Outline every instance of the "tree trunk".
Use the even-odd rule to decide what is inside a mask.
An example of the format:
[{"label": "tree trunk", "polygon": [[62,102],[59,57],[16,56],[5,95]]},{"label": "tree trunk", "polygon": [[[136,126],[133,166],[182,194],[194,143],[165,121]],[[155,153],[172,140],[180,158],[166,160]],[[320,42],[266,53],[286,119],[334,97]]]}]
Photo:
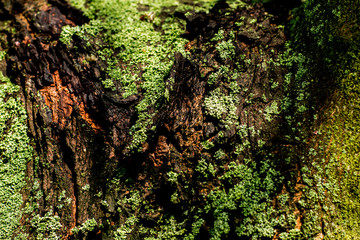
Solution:
[{"label": "tree trunk", "polygon": [[[328,92],[310,104],[308,99],[316,99],[313,85],[302,89],[294,73],[304,64],[299,57],[290,66],[282,63],[287,60],[284,29],[276,25],[276,19],[268,14],[262,4],[249,5],[249,3],[233,8],[221,0],[208,13],[198,12],[191,15],[169,9],[160,13],[178,17],[186,22],[186,31],[182,37],[188,40],[183,54],[178,52],[171,56],[174,63],[164,78],[163,94],[146,111],[151,116],[150,123],[145,126],[146,139],[133,147],[136,134],[133,130],[141,117],[138,107],[146,97],[147,89],[138,86],[138,92],[127,97],[115,83],[115,88],[104,87],[103,80],[109,78],[109,62],[100,56],[97,42],[103,42],[101,36],[90,37],[87,41],[77,35],[73,35],[71,46],[59,40],[64,26],[76,27],[87,23],[91,20],[64,0],[12,1],[2,1],[2,16],[11,21],[14,32],[8,31],[7,75],[21,87],[20,94],[28,116],[29,133],[34,147],[34,159],[27,164],[23,211],[20,225],[13,237],[26,233],[30,239],[50,238],[71,239],[131,239],[142,239],[153,236],[157,239],[187,238],[204,239],[230,239],[245,238],[278,239],[280,234],[302,229],[308,210],[299,204],[306,184],[300,173],[310,158],[302,159],[304,152],[311,148],[313,116],[327,98]],[[314,229],[308,236],[322,236],[323,230]],[[290,200],[285,204],[278,199],[287,193]],[[123,69],[129,66],[120,59],[116,66]],[[151,15],[143,14],[141,21],[152,21]],[[301,91],[308,91],[310,96],[300,99]],[[284,224],[272,220],[284,215]],[[311,110],[300,110],[301,105]],[[47,224],[45,230],[40,224]]]}]

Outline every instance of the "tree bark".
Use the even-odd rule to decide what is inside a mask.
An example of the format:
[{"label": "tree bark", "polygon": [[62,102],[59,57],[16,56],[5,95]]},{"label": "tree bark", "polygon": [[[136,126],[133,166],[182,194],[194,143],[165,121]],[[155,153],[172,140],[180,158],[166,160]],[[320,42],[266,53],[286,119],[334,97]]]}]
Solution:
[{"label": "tree bark", "polygon": [[[138,117],[136,106],[144,97],[142,92],[123,99],[120,94],[104,87],[100,79],[106,79],[106,61],[96,57],[96,46],[85,47],[86,42],[75,35],[73,47],[67,46],[59,40],[63,25],[75,26],[87,23],[89,19],[63,0],[34,1],[18,0],[14,1],[2,1],[1,12],[11,21],[16,31],[7,35],[9,48],[6,73],[21,87],[21,94],[28,116],[29,133],[33,141],[36,157],[27,166],[27,186],[24,190],[24,210],[29,203],[37,205],[33,210],[25,211],[21,220],[21,229],[14,235],[24,232],[35,238],[39,236],[32,222],[36,215],[43,217],[49,212],[60,218],[61,227],[54,232],[63,239],[112,239],[117,228],[133,215],[140,219],[138,224],[157,229],[157,221],[170,214],[184,220],[186,211],[194,215],[193,205],[196,209],[206,208],[207,201],[212,202],[211,192],[220,189],[229,193],[241,181],[243,172],[226,183],[224,176],[234,161],[246,165],[249,161],[255,163],[261,183],[251,183],[269,195],[259,196],[259,205],[268,200],[272,201],[274,209],[280,206],[276,199],[281,193],[288,192],[293,200],[292,205],[296,221],[296,226],[276,227],[272,237],[277,240],[281,231],[301,228],[301,219],[306,211],[295,205],[300,199],[303,182],[302,178],[289,176],[289,172],[300,175],[301,161],[283,162],[293,150],[299,152],[310,147],[306,143],[287,137],[292,131],[284,114],[279,114],[280,100],[285,97],[297,86],[285,87],[289,68],[270,61],[284,53],[286,36],[283,29],[278,27],[261,4],[243,8],[231,9],[226,2],[220,2],[208,13],[201,12],[188,17],[180,13],[173,14],[186,20],[187,56],[176,52],[170,73],[164,80],[169,97],[160,99],[147,134],[147,139],[138,150],[128,150],[132,140],[131,129]],[[233,40],[234,58],[223,57],[219,49],[210,43],[219,29],[224,29],[224,41]],[[237,238],[235,225],[247,217],[244,208],[227,209],[231,229],[221,237],[231,239]],[[209,238],[219,217],[212,210],[199,214],[205,221],[201,226],[198,238]],[[198,169],[202,160],[214,167],[215,174],[204,179]],[[135,209],[131,209],[131,201],[118,203],[122,199],[130,199],[135,191],[146,204]],[[95,219],[96,223],[90,230],[73,233],[72,229],[82,226],[90,219]],[[226,66],[229,72],[224,72],[210,85],[210,79],[220,66]],[[273,180],[274,189],[268,191],[267,177],[283,175],[284,181]],[[142,239],[136,224],[127,238]],[[277,174],[262,170],[269,159]],[[226,76],[235,72],[240,73],[232,79],[238,87],[234,87]],[[254,20],[236,28],[235,22],[250,18]],[[155,211],[145,212],[145,205],[154,206]],[[308,130],[303,139],[312,138]],[[177,179],[173,181],[170,173],[176,173]],[[174,192],[178,195],[174,201],[170,200]],[[246,147],[241,150],[237,143],[242,143]],[[311,115],[312,111],[307,111],[301,115]],[[189,224],[184,228],[191,229],[193,225]],[[49,231],[44,232],[44,237],[50,235]],[[239,205],[243,200],[233,200]],[[244,233],[248,238],[250,233]]]}]

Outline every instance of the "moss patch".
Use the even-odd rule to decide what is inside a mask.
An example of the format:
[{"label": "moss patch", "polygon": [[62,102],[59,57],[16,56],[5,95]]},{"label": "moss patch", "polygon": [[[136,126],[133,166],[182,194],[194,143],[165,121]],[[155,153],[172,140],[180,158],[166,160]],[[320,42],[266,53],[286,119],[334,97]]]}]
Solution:
[{"label": "moss patch", "polygon": [[332,203],[329,207],[333,206],[331,217],[337,216],[335,222],[327,222],[327,229],[329,238],[357,239],[360,235],[359,226],[360,228],[360,194],[359,190],[360,178],[359,158],[360,120],[360,89],[358,84],[360,67],[360,59],[356,58],[346,69],[340,83],[340,88],[334,98],[336,102],[333,102],[334,106],[329,109],[328,116],[328,121],[321,126],[320,130],[326,135],[327,140],[323,142],[327,144],[329,167],[328,173],[330,182],[333,180],[333,185],[331,189],[333,194],[331,197]]},{"label": "moss patch", "polygon": [[25,175],[26,163],[32,159],[32,148],[29,143],[30,141],[27,135],[27,117],[26,112],[17,94],[20,88],[12,83],[0,71],[0,187],[1,191],[0,198],[0,239],[10,239],[16,228],[19,226],[21,214],[20,208],[23,202],[22,196],[20,192],[25,185]]},{"label": "moss patch", "polygon": [[[84,11],[85,15],[90,18],[90,22],[82,26],[71,28],[67,26],[63,28],[61,40],[70,47],[74,34],[96,45],[102,45],[94,55],[106,61],[107,65],[106,69],[107,77],[101,80],[105,87],[120,92],[124,99],[133,95],[143,95],[142,99],[136,107],[138,118],[131,130],[134,139],[127,149],[134,150],[147,140],[147,132],[152,124],[152,119],[156,111],[157,103],[165,94],[164,79],[168,74],[173,64],[175,51],[184,53],[184,46],[187,41],[180,36],[185,32],[185,20],[174,17],[174,11],[181,11],[191,15],[197,11],[208,10],[214,5],[216,1],[196,1],[185,3],[174,0],[140,1],[135,0],[119,1],[106,1],[102,0],[92,1],[88,4],[83,1],[74,1],[70,2]],[[101,39],[101,43],[90,41],[95,38]]]},{"label": "moss patch", "polygon": [[[359,4],[351,1],[307,1],[304,5],[295,12],[294,20],[290,26],[292,39],[292,46],[303,56],[299,66],[304,65],[306,71],[300,71],[302,78],[308,79],[308,87],[301,97],[307,102],[317,103],[303,106],[315,110],[319,113],[306,116],[308,124],[314,122],[307,129],[312,131],[306,138],[306,152],[301,159],[301,173],[302,195],[299,202],[300,208],[305,210],[301,229],[303,238],[316,237],[320,239],[359,239],[359,196],[358,192],[359,180],[358,176],[359,102],[359,89],[358,85],[359,73],[359,62],[358,54],[360,49],[358,43],[360,34],[359,27],[359,19],[355,13],[359,8]],[[298,105],[297,115],[301,114],[303,107]],[[297,126],[295,121],[290,126]],[[301,122],[303,127],[306,122]],[[319,234],[314,235],[318,230]],[[349,29],[353,29],[350,34]]]}]

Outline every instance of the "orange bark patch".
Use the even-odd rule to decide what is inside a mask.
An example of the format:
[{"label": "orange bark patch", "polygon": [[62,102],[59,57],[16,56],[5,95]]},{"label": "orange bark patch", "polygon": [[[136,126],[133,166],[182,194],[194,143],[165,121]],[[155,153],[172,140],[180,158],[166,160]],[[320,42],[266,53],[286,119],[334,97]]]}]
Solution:
[{"label": "orange bark patch", "polygon": [[73,111],[74,103],[79,107],[79,113],[82,118],[95,130],[101,130],[100,126],[96,124],[90,116],[85,110],[85,106],[83,102],[78,99],[74,94],[71,94],[66,86],[63,86],[58,71],[54,71],[53,77],[54,83],[49,86],[47,86],[40,90],[41,95],[44,97],[45,103],[52,113],[52,122],[57,123],[63,129],[67,125],[69,117],[70,117]]},{"label": "orange bark patch", "polygon": [[161,159],[156,158],[154,153],[150,153],[152,154],[149,154],[149,159],[154,163],[152,164],[156,167],[158,167],[162,166],[163,162],[164,161],[159,160]]},{"label": "orange bark patch", "polygon": [[296,224],[295,229],[300,230],[302,225],[301,220],[301,215],[299,210],[297,210],[294,212],[295,213],[293,214],[298,216],[296,220]]},{"label": "orange bark patch", "polygon": [[76,212],[77,208],[76,203],[76,198],[74,193],[72,191],[72,195],[71,197],[72,201],[71,206],[72,209],[71,214],[71,221],[72,219],[70,230],[69,228],[68,233],[65,237],[64,235],[64,239],[68,239],[70,235],[71,237],[73,234],[71,230],[74,228],[75,228],[76,224]]},{"label": "orange bark patch", "polygon": [[276,228],[275,233],[272,239],[273,240],[279,240],[280,238],[280,231],[277,229]]},{"label": "orange bark patch", "polygon": [[159,157],[161,157],[167,154],[168,152],[169,154],[169,145],[167,143],[167,138],[164,136],[159,136],[158,140],[158,144],[156,148],[156,155]]}]

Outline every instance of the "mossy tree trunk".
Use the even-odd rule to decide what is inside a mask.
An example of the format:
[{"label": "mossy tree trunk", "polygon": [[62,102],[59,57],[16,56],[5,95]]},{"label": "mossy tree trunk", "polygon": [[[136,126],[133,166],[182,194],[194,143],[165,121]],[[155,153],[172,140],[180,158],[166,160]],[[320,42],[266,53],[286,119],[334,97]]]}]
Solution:
[{"label": "mossy tree trunk", "polygon": [[[183,53],[178,52],[168,58],[173,64],[162,80],[161,94],[143,110],[138,110],[150,91],[141,85],[146,71],[140,70],[136,93],[126,96],[120,83],[114,83],[111,89],[103,81],[109,78],[109,60],[99,53],[106,43],[102,35],[82,37],[74,34],[69,45],[59,40],[64,26],[76,27],[89,23],[93,20],[63,0],[18,1],[1,1],[2,16],[11,22],[14,31],[7,31],[7,75],[22,88],[20,93],[28,115],[29,134],[33,142],[35,158],[27,164],[27,185],[23,192],[24,200],[21,224],[14,236],[26,233],[30,238],[93,239],[142,239],[146,237],[158,239],[239,239],[246,238],[277,239],[281,236],[297,239],[315,237],[321,238],[325,232],[319,209],[304,204],[312,203],[305,190],[308,183],[303,174],[303,169],[312,158],[305,155],[316,144],[313,129],[314,117],[333,89],[319,97],[315,87],[324,85],[321,77],[310,68],[307,53],[300,51],[293,53],[285,45],[286,38],[283,27],[277,26],[278,21],[260,4],[250,4],[247,0],[233,8],[221,0],[208,12],[182,12],[168,6],[155,15],[161,20],[159,26],[154,22],[154,31],[165,33],[163,26],[169,16],[185,22],[186,30],[181,37],[187,40]],[[149,6],[138,4],[139,21],[152,22],[153,14],[146,12]],[[121,59],[114,64],[118,69],[135,68]],[[127,48],[109,46],[115,55]],[[144,110],[150,118],[147,123],[141,122]],[[292,36],[298,47],[303,37]],[[144,132],[133,132],[139,122]],[[145,140],[134,143],[139,133]],[[312,222],[308,221],[314,213],[318,218]],[[315,66],[325,66],[321,60]],[[315,84],[309,80],[316,75]],[[300,72],[304,69],[312,74]],[[140,69],[147,67],[139,64]]]}]

